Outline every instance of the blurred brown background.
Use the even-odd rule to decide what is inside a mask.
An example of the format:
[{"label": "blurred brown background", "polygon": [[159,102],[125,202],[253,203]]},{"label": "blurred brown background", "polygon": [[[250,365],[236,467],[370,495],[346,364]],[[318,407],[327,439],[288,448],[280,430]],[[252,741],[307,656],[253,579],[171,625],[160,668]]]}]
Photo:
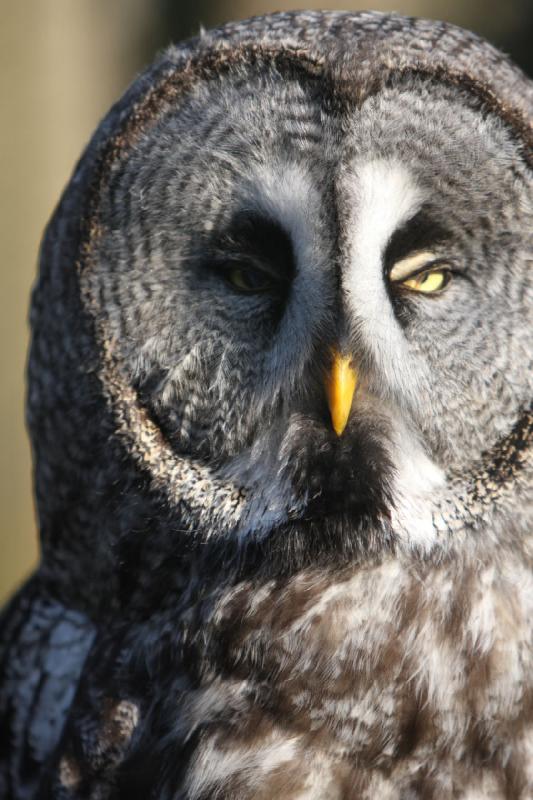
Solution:
[{"label": "blurred brown background", "polygon": [[0,397],[0,602],[8,595],[37,562],[38,549],[32,501],[30,451],[24,424],[24,373],[28,334],[26,319],[41,233],[79,154],[103,113],[156,51],[167,44],[197,32],[200,23],[207,27],[229,20],[280,9],[315,8],[373,9],[448,20],[481,33],[513,56],[529,74],[533,74],[533,3],[529,0],[417,0],[364,3],[321,0],[298,2],[251,0],[197,0],[193,4],[179,0],[0,0],[1,169],[0,212],[0,362],[2,379]]}]

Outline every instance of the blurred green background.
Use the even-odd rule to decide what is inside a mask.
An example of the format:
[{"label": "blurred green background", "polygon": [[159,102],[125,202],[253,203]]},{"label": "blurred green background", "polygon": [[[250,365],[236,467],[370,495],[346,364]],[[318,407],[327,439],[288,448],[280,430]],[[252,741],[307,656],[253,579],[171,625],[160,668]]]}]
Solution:
[{"label": "blurred green background", "polygon": [[[297,3],[280,0],[197,0],[192,4],[179,0],[0,0],[1,169],[0,216],[0,326],[1,403],[0,460],[0,602],[30,572],[39,555],[33,508],[30,451],[24,423],[24,372],[28,339],[27,310],[41,233],[79,154],[103,113],[159,48],[197,32],[200,25],[208,26],[273,10],[304,8],[339,8],[341,0]],[[479,32],[508,52],[529,74],[533,74],[533,0],[399,0],[395,2],[345,3],[343,8],[357,10],[368,8],[447,20]]]}]

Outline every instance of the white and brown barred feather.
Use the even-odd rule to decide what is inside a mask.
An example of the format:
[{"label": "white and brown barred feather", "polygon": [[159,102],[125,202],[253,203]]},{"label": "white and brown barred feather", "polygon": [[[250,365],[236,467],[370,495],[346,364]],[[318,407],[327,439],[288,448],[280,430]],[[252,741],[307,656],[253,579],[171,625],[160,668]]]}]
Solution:
[{"label": "white and brown barred feather", "polygon": [[[507,59],[472,34],[441,23],[375,14],[299,13],[273,15],[227,26],[165,52],[105,118],[83,157],[46,232],[33,302],[28,411],[36,465],[36,486],[43,555],[39,571],[3,613],[1,650],[0,723],[8,734],[0,748],[0,796],[8,798],[243,798],[509,798],[533,798],[532,368],[531,184],[533,85]],[[498,223],[485,223],[483,245],[463,244],[474,262],[503,248],[515,265],[497,284],[511,329],[469,330],[470,349],[507,376],[493,405],[483,403],[486,379],[466,421],[461,381],[441,400],[421,378],[416,390],[448,424],[441,436],[416,418],[417,436],[397,423],[401,376],[378,376],[379,353],[360,348],[370,377],[347,435],[338,443],[293,385],[303,381],[311,398],[317,382],[293,361],[300,346],[302,365],[321,355],[295,335],[275,358],[290,394],[269,373],[266,392],[238,398],[257,377],[243,343],[235,354],[222,337],[232,318],[212,301],[212,330],[201,348],[200,305],[180,333],[180,357],[176,359],[175,309],[195,296],[172,294],[181,264],[197,264],[206,241],[214,257],[229,239],[213,240],[211,232],[227,225],[227,209],[213,190],[198,145],[219,162],[226,186],[242,180],[245,147],[265,148],[266,156],[250,161],[263,183],[262,211],[283,208],[290,236],[309,256],[319,288],[326,261],[306,239],[306,225],[343,256],[348,226],[342,204],[328,217],[302,164],[335,159],[339,129],[349,139],[351,119],[375,101],[389,128],[401,127],[408,108],[423,139],[426,107],[416,94],[446,106],[457,96],[457,129],[481,117],[491,146],[509,154],[503,168],[491,151],[481,166],[508,188],[486,201]],[[238,99],[244,120],[273,119],[279,141],[294,157],[290,181],[270,185],[268,131],[240,132],[230,111]],[[476,240],[454,191],[455,173],[443,174],[439,186],[450,201],[449,224],[468,240]],[[268,228],[261,242],[286,255],[286,233]],[[384,129],[379,159],[403,151]],[[187,234],[189,215],[204,227],[199,246]],[[296,186],[306,193],[306,212],[290,206]],[[428,156],[407,139],[413,164]],[[257,314],[245,335],[262,339]],[[457,318],[449,334],[452,345],[462,342]],[[312,313],[323,297],[318,289],[303,313]],[[412,461],[407,479],[400,455]]]}]

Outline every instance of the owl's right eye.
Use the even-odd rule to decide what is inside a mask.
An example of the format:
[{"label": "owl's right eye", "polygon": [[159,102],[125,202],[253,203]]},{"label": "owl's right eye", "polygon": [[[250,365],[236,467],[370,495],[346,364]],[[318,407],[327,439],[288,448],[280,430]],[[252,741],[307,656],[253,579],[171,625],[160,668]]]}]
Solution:
[{"label": "owl's right eye", "polygon": [[261,293],[270,291],[275,288],[277,283],[273,276],[266,271],[237,263],[229,265],[224,269],[225,278],[232,288],[241,293]]},{"label": "owl's right eye", "polygon": [[271,296],[273,300],[283,300],[286,296],[295,272],[291,238],[277,222],[256,215],[242,212],[238,214],[224,230],[215,234],[212,242],[208,248],[208,257],[205,263],[218,279],[222,278],[227,287],[239,294]]}]

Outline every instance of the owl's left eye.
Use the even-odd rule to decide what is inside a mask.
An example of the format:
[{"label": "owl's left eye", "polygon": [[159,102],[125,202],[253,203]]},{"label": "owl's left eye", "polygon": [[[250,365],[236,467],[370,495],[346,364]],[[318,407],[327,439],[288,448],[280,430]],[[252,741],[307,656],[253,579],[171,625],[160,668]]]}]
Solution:
[{"label": "owl's left eye", "polygon": [[401,285],[413,291],[419,292],[427,294],[431,294],[442,291],[448,283],[450,279],[450,271],[442,268],[436,269],[429,269],[421,272],[401,282]]},{"label": "owl's left eye", "polygon": [[269,291],[276,287],[276,282],[273,276],[264,270],[238,264],[227,265],[224,271],[226,279],[233,289],[243,293],[260,293]]},{"label": "owl's left eye", "polygon": [[428,295],[441,293],[446,287],[452,278],[452,270],[449,264],[444,262],[429,251],[424,251],[412,255],[396,263],[390,271],[389,278],[394,285],[405,288],[411,291]]}]

